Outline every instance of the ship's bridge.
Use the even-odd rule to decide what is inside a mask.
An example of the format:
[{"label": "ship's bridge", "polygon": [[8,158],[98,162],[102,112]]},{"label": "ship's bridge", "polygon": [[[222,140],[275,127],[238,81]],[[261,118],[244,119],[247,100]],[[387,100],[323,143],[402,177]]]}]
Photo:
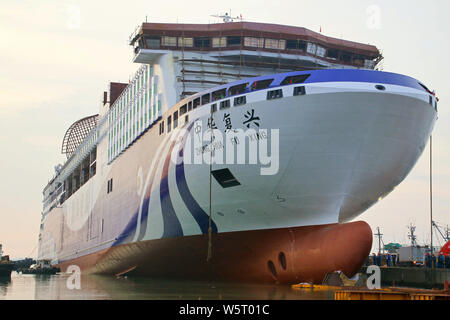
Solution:
[{"label": "ship's bridge", "polygon": [[172,52],[180,97],[182,98],[214,86],[249,77],[254,77],[274,73],[330,68],[353,68],[374,69],[382,59],[380,52],[375,46],[334,38],[300,27],[240,21],[236,22],[213,24],[187,24],[143,23],[139,30],[130,37],[130,43],[134,48],[134,62],[152,64],[157,62],[161,56]]}]

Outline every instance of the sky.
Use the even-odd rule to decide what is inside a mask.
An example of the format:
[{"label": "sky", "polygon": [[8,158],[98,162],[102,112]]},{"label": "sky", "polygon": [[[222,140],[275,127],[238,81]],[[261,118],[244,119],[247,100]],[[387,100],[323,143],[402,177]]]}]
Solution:
[{"label": "sky", "polygon": [[[210,15],[230,12],[233,17],[241,14],[246,21],[271,23],[305,27],[329,36],[376,45],[384,55],[383,70],[408,75],[421,81],[437,93],[440,100],[439,117],[433,132],[433,219],[443,226],[450,225],[450,143],[449,108],[450,94],[448,88],[450,71],[449,62],[450,1],[445,0],[423,1],[363,1],[359,0],[329,1],[322,0],[314,1],[285,0],[281,2],[229,0],[225,5],[203,0],[153,2],[130,0],[126,2],[81,0],[42,0],[38,1],[0,0],[0,169],[0,240],[6,253],[14,259],[37,254],[37,244],[42,205],[42,190],[54,173],[54,166],[65,161],[60,151],[64,133],[73,122],[88,115],[96,114],[101,103],[102,95],[110,81],[126,82],[139,66],[132,63],[132,50],[127,41],[130,34],[143,22],[194,23],[212,23],[220,21]],[[385,242],[409,243],[407,226],[411,223],[415,225],[419,244],[430,243],[429,150],[428,146],[410,174],[392,193],[357,218],[368,222],[374,232],[379,226]],[[375,238],[372,251],[378,246]],[[439,244],[437,236],[433,242]]]}]

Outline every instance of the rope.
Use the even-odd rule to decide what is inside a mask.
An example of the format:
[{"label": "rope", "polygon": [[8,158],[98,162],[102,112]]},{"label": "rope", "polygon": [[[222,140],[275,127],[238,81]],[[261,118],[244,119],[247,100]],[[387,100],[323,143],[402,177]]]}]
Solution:
[{"label": "rope", "polygon": [[210,114],[210,129],[211,133],[210,138],[210,159],[209,186],[209,217],[208,238],[208,243],[207,262],[211,261],[212,255],[212,155],[213,129],[213,124],[212,109],[211,107]]},{"label": "rope", "polygon": [[34,248],[27,257],[31,257],[31,256],[34,252],[36,249],[38,245],[37,243],[36,246]]}]

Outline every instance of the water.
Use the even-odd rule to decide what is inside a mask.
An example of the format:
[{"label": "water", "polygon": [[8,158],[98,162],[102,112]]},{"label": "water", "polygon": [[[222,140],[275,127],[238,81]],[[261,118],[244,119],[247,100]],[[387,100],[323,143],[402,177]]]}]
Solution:
[{"label": "water", "polygon": [[328,300],[333,299],[333,292],[328,291],[316,292],[295,290],[285,285],[266,285],[234,283],[187,281],[168,279],[134,278],[117,278],[110,276],[90,275],[81,277],[81,289],[69,289],[67,285],[70,276],[64,274],[50,275],[24,275],[13,272],[10,279],[0,279],[0,300],[70,300],[103,300],[107,299],[164,300],[236,300],[244,299],[253,300]]}]

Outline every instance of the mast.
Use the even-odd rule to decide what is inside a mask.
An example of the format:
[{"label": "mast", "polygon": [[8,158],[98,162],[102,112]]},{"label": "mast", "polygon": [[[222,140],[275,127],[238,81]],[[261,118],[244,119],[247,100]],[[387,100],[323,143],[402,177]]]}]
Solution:
[{"label": "mast", "polygon": [[414,249],[417,245],[416,241],[417,237],[414,233],[416,228],[416,227],[411,224],[408,227],[409,231],[408,238],[411,239],[411,259],[414,259]]},{"label": "mast", "polygon": [[377,233],[375,234],[374,235],[378,237],[378,241],[379,247],[378,245],[379,249],[378,252],[380,255],[381,251],[381,240],[382,242],[381,238],[383,234],[380,233],[380,229],[381,228],[377,227]]}]

